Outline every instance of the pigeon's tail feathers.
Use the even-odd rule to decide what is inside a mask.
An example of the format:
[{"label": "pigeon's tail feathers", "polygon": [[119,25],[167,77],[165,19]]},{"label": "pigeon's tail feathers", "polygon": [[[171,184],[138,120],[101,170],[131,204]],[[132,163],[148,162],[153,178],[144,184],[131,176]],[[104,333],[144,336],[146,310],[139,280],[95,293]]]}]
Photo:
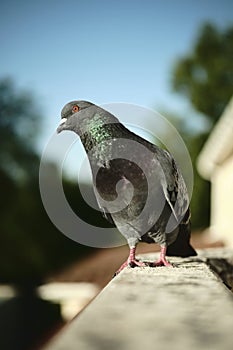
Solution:
[{"label": "pigeon's tail feathers", "polygon": [[191,256],[196,256],[197,254],[193,247],[192,247],[190,243],[191,227],[191,223],[189,222],[185,224],[181,223],[179,227],[179,232],[176,241],[167,247],[167,255],[172,256],[186,257]]}]

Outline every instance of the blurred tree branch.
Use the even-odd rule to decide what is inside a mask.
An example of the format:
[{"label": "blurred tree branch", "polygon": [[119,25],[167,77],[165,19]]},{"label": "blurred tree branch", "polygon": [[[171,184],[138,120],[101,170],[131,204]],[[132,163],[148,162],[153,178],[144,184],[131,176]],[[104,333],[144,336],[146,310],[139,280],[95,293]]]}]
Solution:
[{"label": "blurred tree branch", "polygon": [[[40,196],[38,180],[40,158],[35,149],[35,141],[41,129],[43,119],[36,100],[31,93],[18,90],[11,79],[2,79],[0,83],[0,182],[1,190],[0,213],[0,282],[7,282],[21,284],[36,284],[48,274],[92,251],[92,249],[72,241],[59,232],[49,219],[44,209]],[[65,181],[66,192],[70,194],[71,201],[79,204],[82,195],[73,191],[74,185]],[[54,174],[49,170],[50,181],[53,181]],[[88,217],[87,208],[84,214]]]},{"label": "blurred tree branch", "polygon": [[38,157],[34,148],[36,137],[41,129],[42,119],[40,113],[37,109],[34,97],[28,91],[18,92],[11,79],[7,78],[0,81],[0,138],[1,142],[0,155],[0,167],[1,171],[7,174],[12,179],[30,180],[31,177],[37,176],[38,170]]},{"label": "blurred tree branch", "polygon": [[[185,56],[180,59],[174,64],[171,85],[174,90],[185,97],[189,101],[196,111],[201,113],[209,122],[209,132],[190,133],[182,128],[181,132],[184,139],[189,150],[194,167],[194,186],[193,195],[191,203],[193,228],[202,228],[208,226],[210,213],[210,184],[199,176],[195,167],[196,159],[212,128],[222,113],[233,93],[233,26],[223,30],[218,29],[214,24],[209,23],[205,23],[200,29],[191,51]],[[189,120],[186,121],[186,128],[189,124]]]},{"label": "blurred tree branch", "polygon": [[178,60],[174,66],[172,84],[174,90],[183,95],[188,99],[196,110],[204,114],[210,120],[213,125],[221,115],[233,92],[233,26],[225,30],[220,30],[212,24],[206,22],[202,27],[191,52],[185,57]]}]

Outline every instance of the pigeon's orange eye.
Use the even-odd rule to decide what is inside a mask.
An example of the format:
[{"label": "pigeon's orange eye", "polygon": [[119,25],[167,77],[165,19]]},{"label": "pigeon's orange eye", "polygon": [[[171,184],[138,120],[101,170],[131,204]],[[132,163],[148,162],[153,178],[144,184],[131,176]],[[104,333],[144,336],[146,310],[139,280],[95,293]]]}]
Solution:
[{"label": "pigeon's orange eye", "polygon": [[74,107],[73,105],[72,111],[73,113],[77,113],[79,110],[79,108],[76,104]]}]

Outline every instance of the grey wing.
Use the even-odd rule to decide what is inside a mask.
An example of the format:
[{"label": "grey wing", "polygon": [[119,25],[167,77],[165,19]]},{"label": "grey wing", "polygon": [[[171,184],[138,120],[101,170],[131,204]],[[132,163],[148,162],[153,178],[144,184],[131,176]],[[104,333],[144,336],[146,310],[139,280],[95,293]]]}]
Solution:
[{"label": "grey wing", "polygon": [[102,205],[101,204],[99,199],[100,197],[96,188],[94,186],[94,191],[96,199],[98,205],[102,215],[104,218],[105,219],[110,223],[114,225],[115,225],[115,224],[111,215],[108,211],[107,208],[106,208]]},{"label": "grey wing", "polygon": [[185,182],[181,173],[175,161],[172,157],[168,152],[164,151],[164,155],[162,164],[163,164],[164,175],[164,180],[162,183],[163,191],[167,202],[171,208],[172,214],[168,222],[166,230],[167,232],[171,232],[177,225],[181,223],[186,214],[189,207],[189,199],[187,190]]},{"label": "grey wing", "polygon": [[107,210],[106,208],[102,207],[100,207],[101,212],[104,218],[109,222],[115,226],[115,223],[111,215]]}]

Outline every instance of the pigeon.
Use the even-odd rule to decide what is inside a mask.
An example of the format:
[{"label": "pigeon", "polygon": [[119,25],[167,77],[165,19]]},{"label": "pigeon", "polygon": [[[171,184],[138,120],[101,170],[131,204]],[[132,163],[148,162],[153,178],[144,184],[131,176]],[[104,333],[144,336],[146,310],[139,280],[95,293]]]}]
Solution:
[{"label": "pigeon", "polygon": [[[162,266],[173,267],[165,256],[170,255],[184,257],[198,255],[190,243],[191,230],[189,198],[185,182],[176,161],[168,151],[146,140],[128,129],[120,122],[118,118],[106,110],[90,102],[84,101],[73,101],[66,104],[61,111],[61,120],[56,133],[68,130],[75,132],[80,138],[89,160],[93,179],[93,187],[97,202],[105,219],[115,226],[126,239],[130,250],[128,258],[117,271],[118,273],[128,266],[132,267],[141,266]],[[139,242],[154,243],[160,244],[160,255],[158,260],[148,263],[136,259],[136,246]]]}]

